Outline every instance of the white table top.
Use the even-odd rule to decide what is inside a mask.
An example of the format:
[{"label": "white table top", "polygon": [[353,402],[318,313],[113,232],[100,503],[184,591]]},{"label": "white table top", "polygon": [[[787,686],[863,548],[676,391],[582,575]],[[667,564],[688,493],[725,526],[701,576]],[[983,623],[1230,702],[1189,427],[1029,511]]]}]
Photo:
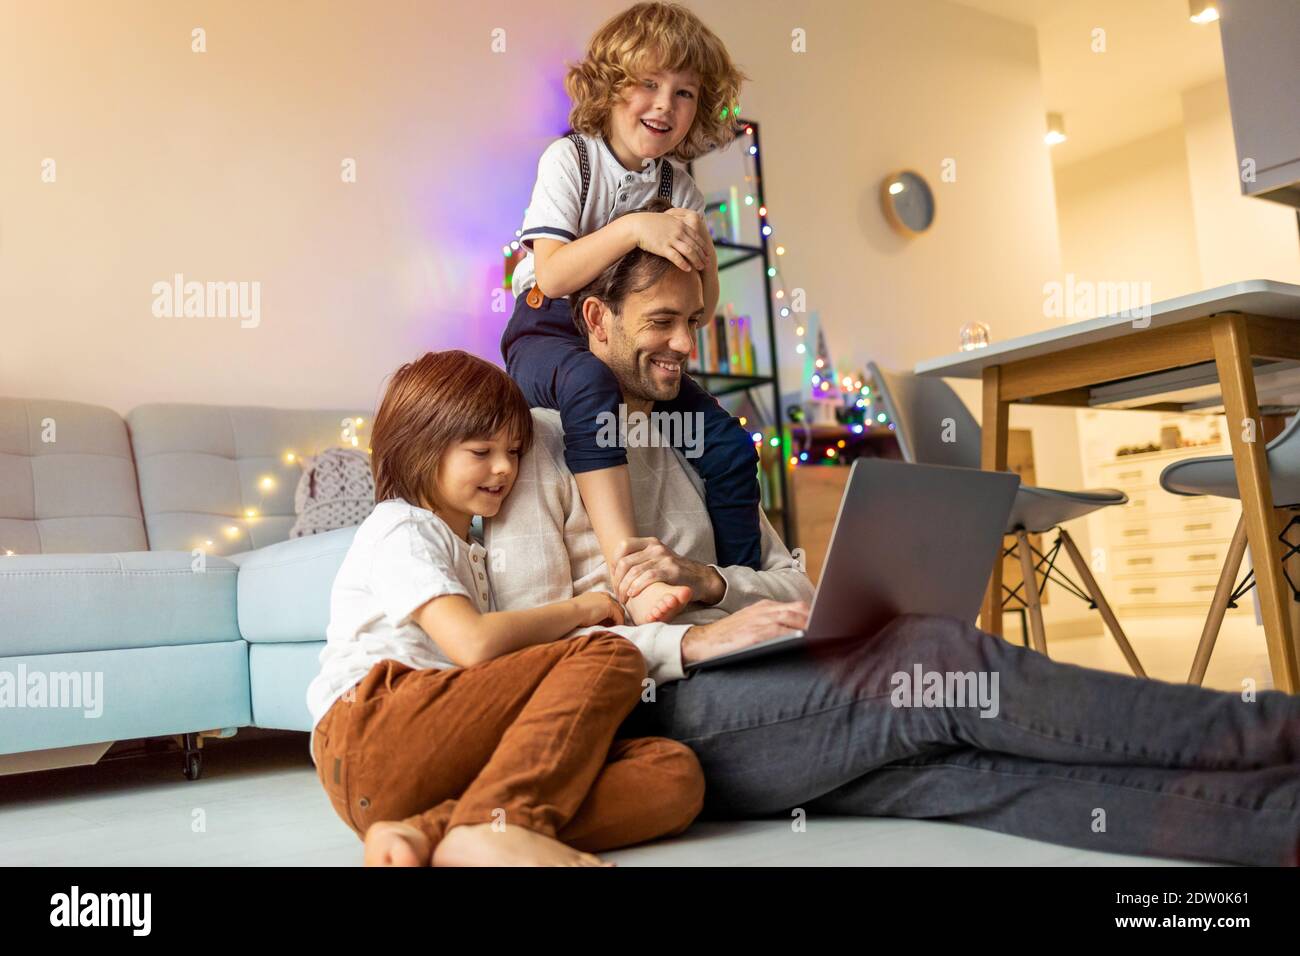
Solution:
[{"label": "white table top", "polygon": [[915,374],[957,378],[981,378],[986,367],[1032,357],[1047,355],[1077,346],[1197,319],[1223,312],[1238,312],[1300,321],[1300,286],[1269,280],[1250,280],[1227,285],[1152,304],[1149,325],[1135,329],[1132,315],[1113,315],[1074,322],[991,344],[986,347],[925,360],[915,366]]}]

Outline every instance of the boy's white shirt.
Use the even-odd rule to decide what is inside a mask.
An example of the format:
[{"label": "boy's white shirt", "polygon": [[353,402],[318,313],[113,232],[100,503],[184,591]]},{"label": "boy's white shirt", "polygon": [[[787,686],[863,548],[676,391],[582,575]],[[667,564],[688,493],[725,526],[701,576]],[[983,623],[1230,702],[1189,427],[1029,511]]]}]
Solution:
[{"label": "boy's white shirt", "polygon": [[[660,683],[683,678],[680,644],[689,625],[710,623],[759,600],[812,601],[814,587],[761,512],[761,571],[742,566],[718,567],[711,523],[704,502],[702,480],[674,448],[662,447],[627,447],[638,535],[656,537],[677,554],[716,568],[726,584],[723,599],[714,606],[691,605],[671,623],[582,629],[575,634],[608,629],[635,642],[647,660],[649,676]],[[605,561],[573,477],[563,462],[564,438],[558,410],[533,408],[534,445],[521,461],[516,483],[497,516],[485,522],[485,541],[489,556],[494,607],[500,610],[529,608],[594,590],[610,591]]]},{"label": "boy's white shirt", "polygon": [[450,668],[456,666],[412,618],[412,614],[430,599],[455,593],[470,599],[481,614],[493,609],[484,545],[458,537],[438,515],[397,498],[378,503],[369,516],[362,522],[333,582],[325,646],[318,657],[322,667],[307,689],[307,704],[315,726],[335,701],[359,683],[376,663],[391,658],[414,668]]},{"label": "boy's white shirt", "polygon": [[639,208],[658,195],[662,162],[673,166],[672,205],[704,213],[705,199],[682,163],[665,157],[644,161],[641,172],[628,171],[614,155],[608,143],[602,138],[580,134],[586,144],[590,170],[589,190],[585,206],[580,209],[581,176],[577,147],[566,137],[552,142],[541,156],[531,200],[524,217],[520,242],[527,252],[526,258],[516,265],[512,281],[512,292],[517,298],[536,284],[531,240],[542,237],[567,243],[597,231],[619,216]]}]

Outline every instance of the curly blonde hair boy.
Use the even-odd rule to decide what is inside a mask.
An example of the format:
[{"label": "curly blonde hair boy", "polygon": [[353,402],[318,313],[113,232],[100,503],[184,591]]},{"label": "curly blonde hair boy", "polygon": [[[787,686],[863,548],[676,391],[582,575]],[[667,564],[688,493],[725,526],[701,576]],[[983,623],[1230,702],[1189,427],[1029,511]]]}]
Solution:
[{"label": "curly blonde hair boy", "polygon": [[735,137],[740,85],[749,78],[737,68],[721,40],[694,13],[678,3],[641,2],[610,19],[592,36],[585,59],[569,67],[564,86],[573,103],[569,123],[575,131],[594,136],[606,136],[609,113],[627,87],[654,72],[694,71],[700,78],[698,111],[691,128],[670,157],[686,162],[730,143]]}]

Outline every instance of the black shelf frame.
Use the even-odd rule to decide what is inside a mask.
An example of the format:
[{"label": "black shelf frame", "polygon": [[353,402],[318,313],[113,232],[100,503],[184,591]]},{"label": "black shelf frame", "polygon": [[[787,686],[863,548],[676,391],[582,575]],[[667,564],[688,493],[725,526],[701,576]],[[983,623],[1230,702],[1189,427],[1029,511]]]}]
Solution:
[{"label": "black shelf frame", "polygon": [[[693,371],[689,373],[715,396],[731,395],[756,389],[770,388],[776,435],[780,441],[782,456],[777,469],[782,534],[786,546],[792,549],[797,546],[795,531],[794,506],[790,491],[784,452],[788,435],[782,404],[773,299],[769,237],[763,232],[764,220],[761,210],[766,209],[759,122],[736,118],[738,136],[751,136],[755,151],[753,155],[757,205],[759,246],[721,240],[714,240],[719,272],[754,261],[761,263],[768,347],[771,369],[770,375],[746,375]],[[687,170],[694,176],[693,163],[687,163]]]}]

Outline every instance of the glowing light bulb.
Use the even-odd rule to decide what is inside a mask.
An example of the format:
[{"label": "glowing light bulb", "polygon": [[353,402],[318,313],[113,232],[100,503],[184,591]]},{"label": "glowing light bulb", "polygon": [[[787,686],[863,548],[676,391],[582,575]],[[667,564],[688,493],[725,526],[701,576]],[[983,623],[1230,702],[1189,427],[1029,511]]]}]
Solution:
[{"label": "glowing light bulb", "polygon": [[295,454],[292,452],[286,452],[284,456],[284,460],[286,464],[291,464],[295,462],[296,458]]},{"label": "glowing light bulb", "polygon": [[275,480],[270,476],[263,476],[259,482],[259,486],[262,490],[267,491],[272,490],[275,486]]},{"label": "glowing light bulb", "polygon": [[780,439],[777,437],[772,437],[769,441],[769,445],[772,447],[777,447],[780,443]]},{"label": "glowing light bulb", "polygon": [[747,417],[742,416],[739,418],[739,422],[743,428],[747,423]]},{"label": "glowing light bulb", "polygon": [[842,448],[846,447],[846,442],[843,438],[837,441],[837,448]]},{"label": "glowing light bulb", "polygon": [[802,337],[805,333],[805,330],[803,326],[798,326],[796,329],[796,334]]},{"label": "glowing light bulb", "polygon": [[780,245],[776,246],[776,255],[785,255],[785,247]]},{"label": "glowing light bulb", "polygon": [[244,512],[245,517],[250,519],[256,517],[257,515],[256,509],[251,508],[247,508]]},{"label": "glowing light bulb", "polygon": [[802,343],[798,343],[796,346],[796,351],[798,354],[802,354],[806,352],[806,346]]},{"label": "glowing light bulb", "polygon": [[236,526],[228,525],[223,529],[225,534],[229,538],[234,538],[238,536],[240,532]]},{"label": "glowing light bulb", "polygon": [[824,365],[824,359],[818,358],[815,363],[817,368],[822,368]]},{"label": "glowing light bulb", "polygon": [[828,457],[832,457],[832,458],[836,456],[836,448],[828,448],[826,453]]}]

